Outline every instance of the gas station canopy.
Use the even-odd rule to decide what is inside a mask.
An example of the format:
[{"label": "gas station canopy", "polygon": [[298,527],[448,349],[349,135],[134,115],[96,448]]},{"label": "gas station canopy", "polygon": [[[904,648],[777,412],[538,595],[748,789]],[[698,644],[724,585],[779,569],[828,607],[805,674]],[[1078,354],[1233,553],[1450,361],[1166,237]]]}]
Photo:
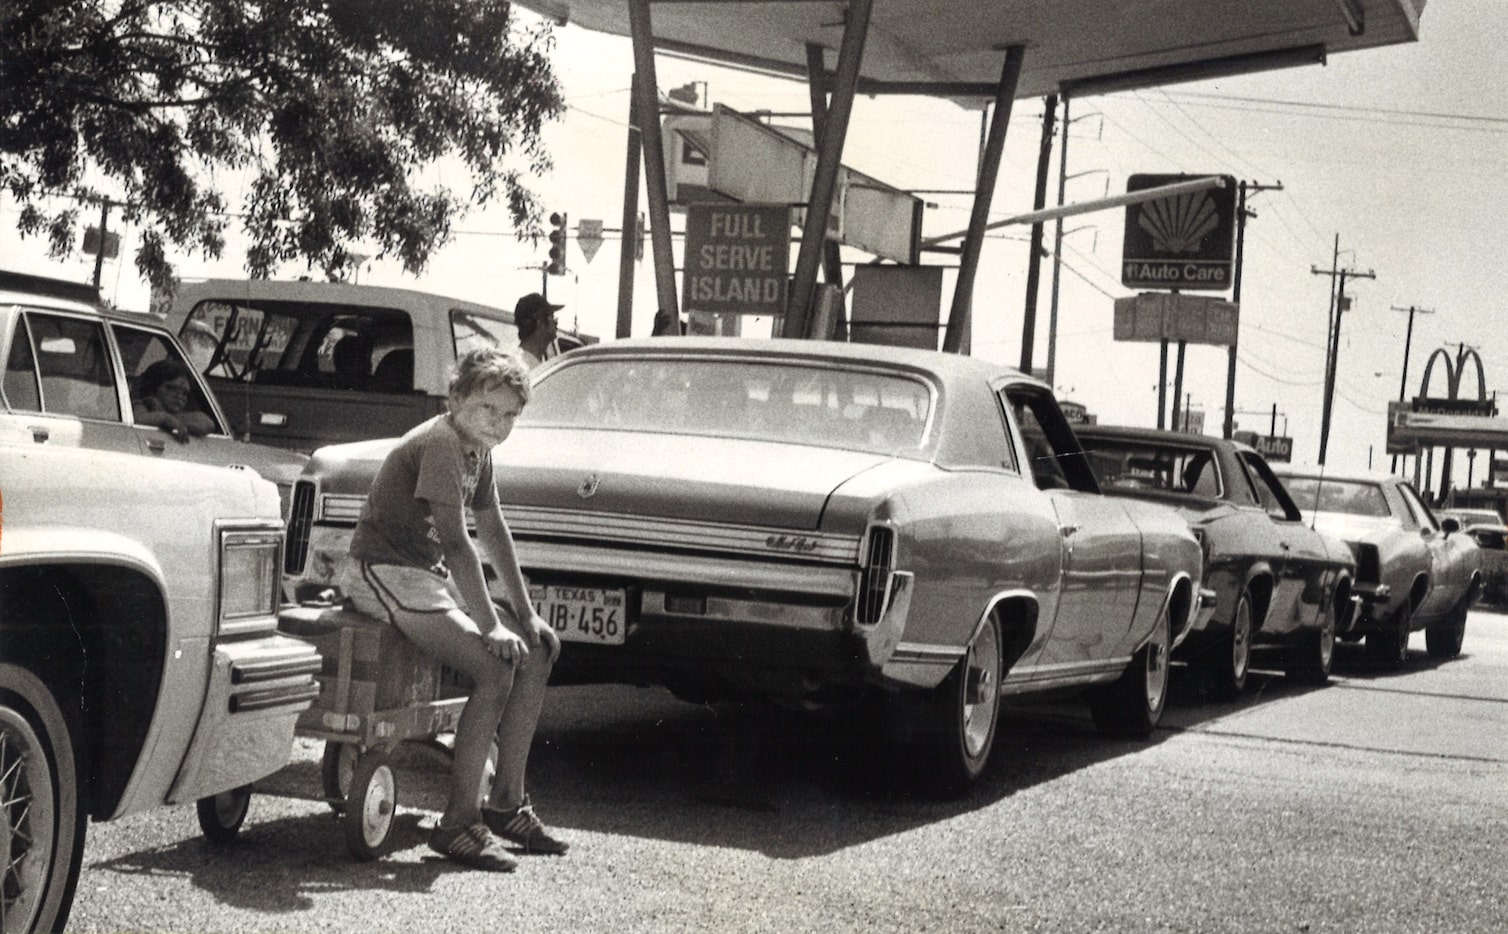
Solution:
[{"label": "gas station canopy", "polygon": [[[1027,49],[1015,97],[1038,97],[1053,93],[1076,96],[1321,62],[1331,53],[1416,41],[1424,0],[1261,0],[1257,2],[1211,2],[1207,0],[874,0],[856,91],[861,94],[913,93],[962,98],[990,97],[999,83],[1002,51],[1016,44]],[[809,44],[836,50],[841,44],[847,4],[830,0],[652,0],[651,5],[655,48],[805,79]],[[630,36],[629,0],[520,0],[520,5],[556,20],[611,34]]]}]

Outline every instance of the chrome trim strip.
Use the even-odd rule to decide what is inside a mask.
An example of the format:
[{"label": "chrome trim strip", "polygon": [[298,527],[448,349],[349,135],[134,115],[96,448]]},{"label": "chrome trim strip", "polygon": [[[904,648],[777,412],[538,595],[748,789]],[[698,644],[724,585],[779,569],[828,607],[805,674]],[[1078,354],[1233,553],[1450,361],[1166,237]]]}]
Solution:
[{"label": "chrome trim strip", "polygon": [[536,569],[539,577],[569,573],[588,574],[610,579],[635,580],[663,590],[663,585],[655,582],[735,588],[776,593],[818,595],[846,603],[853,599],[857,586],[858,570],[825,565],[748,561],[728,556],[671,554],[616,548],[609,544],[591,547],[526,539],[516,542],[520,563],[527,569]]},{"label": "chrome trim strip", "polygon": [[505,514],[514,537],[566,537],[618,544],[673,546],[678,548],[796,559],[827,564],[858,565],[862,537],[810,531],[656,518],[537,507],[505,506]]},{"label": "chrome trim strip", "polygon": [[1034,666],[1028,669],[1013,668],[1001,682],[1001,694],[1017,694],[1033,692],[1057,685],[1070,686],[1083,686],[1086,678],[1095,681],[1112,681],[1119,677],[1130,663],[1130,656],[1118,658]]},{"label": "chrome trim strip", "polygon": [[952,665],[963,656],[965,649],[961,646],[900,642],[889,660],[894,663],[918,663],[940,665]]}]

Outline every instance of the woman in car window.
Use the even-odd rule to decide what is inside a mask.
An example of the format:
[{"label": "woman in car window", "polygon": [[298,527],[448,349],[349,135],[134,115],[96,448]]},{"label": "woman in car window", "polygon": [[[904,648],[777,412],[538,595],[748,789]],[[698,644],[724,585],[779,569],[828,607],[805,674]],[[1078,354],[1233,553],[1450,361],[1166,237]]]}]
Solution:
[{"label": "woman in car window", "polygon": [[136,424],[154,426],[167,433],[180,443],[187,443],[192,437],[203,436],[214,430],[215,426],[212,418],[195,407],[191,380],[186,370],[174,360],[164,359],[150,365],[137,377],[133,409]]}]

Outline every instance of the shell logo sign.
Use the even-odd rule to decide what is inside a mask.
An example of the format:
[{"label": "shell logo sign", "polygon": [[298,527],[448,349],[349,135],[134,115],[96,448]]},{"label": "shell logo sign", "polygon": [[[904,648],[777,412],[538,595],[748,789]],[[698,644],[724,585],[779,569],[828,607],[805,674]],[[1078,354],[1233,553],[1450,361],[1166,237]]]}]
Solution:
[{"label": "shell logo sign", "polygon": [[[1184,193],[1128,206],[1123,243],[1122,282],[1128,287],[1173,290],[1227,291],[1233,286],[1232,270],[1237,187],[1234,178],[1225,175],[1225,187]],[[1128,193],[1208,176],[1135,174],[1128,179]]]}]

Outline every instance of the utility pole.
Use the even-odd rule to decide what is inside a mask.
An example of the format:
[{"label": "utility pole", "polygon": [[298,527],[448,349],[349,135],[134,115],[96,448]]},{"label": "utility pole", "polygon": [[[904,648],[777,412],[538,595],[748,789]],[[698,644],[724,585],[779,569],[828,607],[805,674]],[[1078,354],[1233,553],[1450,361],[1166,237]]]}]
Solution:
[{"label": "utility pole", "polygon": [[[1238,192],[1237,231],[1232,301],[1239,309],[1244,263],[1244,233],[1247,217],[1256,218],[1257,214],[1246,207],[1248,193],[1283,190],[1282,184],[1264,185],[1254,182],[1241,181]],[[1224,424],[1222,437],[1231,439],[1234,428],[1235,389],[1237,354],[1237,341],[1233,340],[1228,349],[1228,359]]]},{"label": "utility pole", "polygon": [[[1406,388],[1410,354],[1412,332],[1415,313],[1433,314],[1435,310],[1419,308],[1411,305],[1406,308],[1398,306],[1391,306],[1391,310],[1408,312],[1408,320],[1401,378],[1399,399],[1400,403],[1407,401]],[[1399,455],[1394,454],[1391,460],[1390,471],[1396,473],[1399,466]]]},{"label": "utility pole", "polygon": [[[1037,308],[1037,294],[1040,281],[1041,255],[1043,232],[1042,221],[1032,224],[1028,263],[1022,345],[1019,369],[1030,376],[1031,372]],[[1037,174],[1034,192],[1033,211],[1041,211],[1045,205],[1046,191],[1058,98],[1057,94],[1049,94],[1046,98]]]},{"label": "utility pole", "polygon": [[[1338,353],[1342,316],[1347,306],[1344,290],[1347,277],[1376,279],[1375,271],[1369,270],[1363,272],[1349,268],[1342,269],[1336,264],[1326,271],[1311,266],[1311,274],[1338,277],[1338,286],[1334,295],[1333,330],[1330,338],[1326,380],[1324,390],[1321,436],[1317,463],[1322,467],[1326,462],[1327,446],[1338,366]],[[1336,257],[1338,261],[1338,250],[1339,234],[1336,239]]]}]

